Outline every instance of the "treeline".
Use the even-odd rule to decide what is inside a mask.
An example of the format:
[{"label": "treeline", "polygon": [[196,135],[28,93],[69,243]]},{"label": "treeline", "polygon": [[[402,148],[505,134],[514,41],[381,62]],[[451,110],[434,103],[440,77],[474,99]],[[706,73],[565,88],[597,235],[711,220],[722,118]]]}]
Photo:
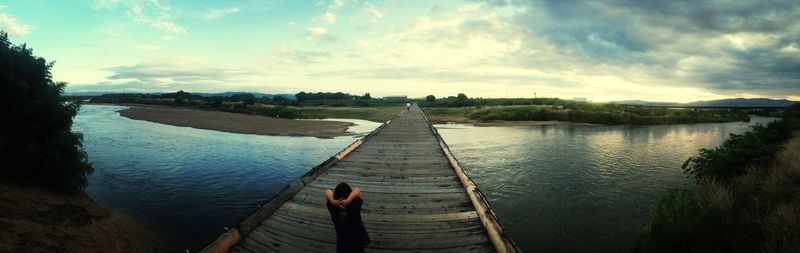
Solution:
[{"label": "treeline", "polygon": [[800,105],[796,104],[784,110],[781,119],[763,126],[756,126],[744,134],[733,134],[719,147],[712,149],[701,149],[698,155],[687,160],[683,167],[684,173],[696,179],[698,185],[696,190],[672,190],[659,201],[650,221],[643,229],[637,240],[636,252],[800,252],[800,135]]},{"label": "treeline", "polygon": [[61,96],[66,83],[51,81],[52,62],[48,63],[44,58],[33,55],[32,50],[25,45],[14,45],[9,42],[7,34],[0,30],[0,105],[3,109],[0,113],[0,180],[26,184],[35,184],[46,188],[73,193],[83,190],[87,183],[87,177],[93,170],[82,147],[82,135],[71,131],[73,120],[80,106],[76,103],[62,101]]},{"label": "treeline", "polygon": [[512,99],[492,99],[470,98],[462,93],[455,96],[439,99],[431,95],[424,100],[417,101],[421,106],[426,107],[429,114],[447,118],[448,114],[451,116],[464,117],[474,121],[548,121],[552,120],[570,122],[600,124],[620,124],[643,125],[741,121],[749,121],[748,111],[734,110],[704,110],[655,108],[614,104],[610,103],[593,103],[552,98]]},{"label": "treeline", "polygon": [[731,110],[676,110],[660,108],[648,108],[625,106],[614,104],[594,104],[581,102],[559,105],[487,107],[475,110],[468,116],[472,119],[482,121],[502,120],[511,121],[542,121],[553,120],[580,123],[605,124],[621,124],[642,125],[665,124],[676,124],[710,122],[749,121],[749,116],[746,112]]},{"label": "treeline", "polygon": [[302,102],[310,100],[344,100],[355,99],[368,100],[372,99],[370,93],[366,93],[362,96],[358,96],[347,93],[337,92],[333,93],[329,92],[322,92],[312,93],[300,92],[296,94],[295,93],[295,97],[298,102]]},{"label": "treeline", "polygon": [[[109,103],[122,104],[126,103],[193,107],[207,109],[217,109],[225,111],[242,112],[251,113],[250,106],[260,110],[252,113],[259,114],[268,107],[280,107],[279,112],[285,112],[290,110],[284,107],[315,106],[325,106],[340,107],[353,106],[357,107],[390,106],[398,105],[407,102],[403,100],[395,100],[373,99],[369,93],[359,96],[352,95],[340,92],[324,92],[310,93],[302,92],[295,94],[295,100],[278,95],[270,97],[264,96],[258,97],[250,93],[241,93],[228,96],[217,96],[199,95],[182,91],[171,93],[157,94],[125,93],[105,94],[100,96],[88,97],[74,97],[78,100],[88,99],[93,103]],[[278,113],[283,117],[288,117],[292,115],[286,113]],[[269,114],[273,113],[274,109],[269,109]]]},{"label": "treeline", "polygon": [[214,108],[219,107],[224,103],[238,103],[248,105],[259,103],[281,105],[296,105],[297,103],[293,100],[288,99],[282,96],[266,97],[257,98],[254,94],[246,93],[235,94],[228,96],[204,96],[191,93],[180,90],[180,91],[172,93],[155,94],[135,93],[117,93],[101,95],[87,98],[94,103],[131,103],[161,105],[194,106],[208,108]]},{"label": "treeline", "polygon": [[587,104],[586,102],[581,102],[569,100],[564,100],[557,98],[473,98],[469,98],[465,93],[460,93],[455,96],[450,96],[442,98],[438,98],[433,95],[429,95],[422,99],[416,99],[413,101],[417,103],[422,107],[459,107],[482,106],[503,106],[526,105],[544,105],[563,106],[569,108],[576,105]]}]

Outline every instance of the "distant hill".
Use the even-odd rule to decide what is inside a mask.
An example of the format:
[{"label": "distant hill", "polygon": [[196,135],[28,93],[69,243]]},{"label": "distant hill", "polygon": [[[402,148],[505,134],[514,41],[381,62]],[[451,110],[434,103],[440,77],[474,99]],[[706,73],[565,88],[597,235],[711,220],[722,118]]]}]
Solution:
[{"label": "distant hill", "polygon": [[290,100],[295,100],[295,94],[273,94],[254,92],[232,92],[210,93],[199,93],[193,92],[192,94],[208,97],[213,97],[217,96],[226,97],[230,97],[234,95],[243,94],[252,94],[257,98],[269,98],[271,99],[277,96],[280,96]]},{"label": "distant hill", "polygon": [[682,104],[674,102],[656,102],[640,100],[625,100],[623,101],[614,101],[610,103],[612,103],[628,105],[637,105],[656,106],[669,106],[682,105]]},{"label": "distant hill", "polygon": [[699,101],[687,103],[667,102],[654,102],[639,100],[633,100],[615,101],[611,103],[630,105],[657,106],[690,106],[707,107],[711,106],[716,107],[785,107],[798,102],[784,99],[779,100],[766,98],[733,98],[731,99],[727,99],[703,101]]},{"label": "distant hill", "polygon": [[711,106],[734,107],[784,107],[789,106],[798,102],[782,99],[778,100],[766,98],[734,98],[732,99],[727,99],[704,101],[700,101],[688,103],[688,105],[693,106]]}]

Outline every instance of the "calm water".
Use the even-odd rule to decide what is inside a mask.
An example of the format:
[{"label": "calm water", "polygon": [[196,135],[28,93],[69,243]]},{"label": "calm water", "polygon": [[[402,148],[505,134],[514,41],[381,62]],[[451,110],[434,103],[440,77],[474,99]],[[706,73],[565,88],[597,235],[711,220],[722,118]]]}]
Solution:
[{"label": "calm water", "polygon": [[[85,133],[84,146],[96,171],[90,176],[86,191],[103,206],[120,209],[157,228],[170,237],[173,242],[170,246],[174,252],[182,252],[184,248],[195,252],[224,232],[223,227],[237,223],[252,212],[257,206],[282,189],[285,185],[354,141],[352,136],[324,139],[309,137],[290,137],[237,134],[166,125],[128,119],[115,112],[126,107],[114,106],[84,105],[75,120],[74,130]],[[372,122],[358,121],[363,126],[355,127],[355,131],[370,131],[380,124]]]},{"label": "calm water", "polygon": [[754,117],[751,123],[738,122],[734,123],[650,126],[560,126],[478,127],[459,125],[436,125],[464,169],[486,195],[504,226],[523,251],[532,252],[621,252],[630,250],[639,229],[649,218],[658,198],[669,188],[691,188],[694,182],[683,175],[680,167],[687,158],[696,154],[698,149],[716,147],[731,133],[743,133],[751,124],[770,122],[771,118]]},{"label": "calm water", "polygon": [[[630,247],[640,225],[646,221],[658,197],[671,187],[691,187],[693,182],[681,174],[680,165],[700,148],[717,146],[730,133],[741,133],[747,129],[748,123],[726,123],[639,127],[613,126],[538,126],[516,127],[473,127],[461,125],[439,125],[440,131],[465,169],[487,196],[504,225],[524,251],[618,252]],[[122,210],[159,229],[172,239],[172,251],[199,250],[223,232],[223,227],[237,223],[289,182],[354,141],[352,136],[327,139],[236,134],[165,125],[122,118],[116,111],[125,107],[84,105],[75,121],[74,129],[85,134],[84,145],[95,168],[86,191],[103,206]],[[368,132],[380,124],[358,120],[361,125],[350,130],[357,132]],[[765,122],[767,118],[757,118],[753,121]]]}]

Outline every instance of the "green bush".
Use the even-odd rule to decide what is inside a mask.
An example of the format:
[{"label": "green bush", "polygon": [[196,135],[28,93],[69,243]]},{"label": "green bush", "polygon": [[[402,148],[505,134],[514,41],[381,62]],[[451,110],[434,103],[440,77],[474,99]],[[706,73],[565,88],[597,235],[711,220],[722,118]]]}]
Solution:
[{"label": "green bush", "polygon": [[698,156],[688,159],[683,165],[684,172],[699,179],[709,177],[721,180],[726,180],[732,177],[740,175],[749,167],[755,165],[762,165],[772,159],[776,153],[783,148],[783,144],[791,135],[795,131],[800,130],[800,105],[796,104],[785,109],[783,119],[770,123],[766,126],[758,125],[754,126],[751,131],[741,134],[731,134],[727,140],[717,148],[711,149],[701,149]]},{"label": "green bush", "polygon": [[69,192],[77,192],[87,184],[86,178],[93,170],[87,161],[86,154],[82,147],[82,134],[70,132],[74,117],[79,109],[79,104],[61,101],[61,96],[66,83],[52,81],[50,71],[54,63],[47,63],[45,59],[32,55],[32,50],[24,45],[17,46],[10,43],[6,33],[0,31],[0,105],[3,109],[0,114],[0,178],[12,181],[32,183],[58,190]]},{"label": "green bush", "polygon": [[800,195],[800,136],[791,137],[800,130],[800,105],[795,104],[786,109],[781,119],[765,126],[757,126],[742,135],[731,135],[719,148],[703,150],[684,164],[685,173],[698,179],[698,185],[695,191],[684,191],[672,190],[660,200],[650,220],[637,239],[635,251],[640,252],[799,252],[800,244]]}]

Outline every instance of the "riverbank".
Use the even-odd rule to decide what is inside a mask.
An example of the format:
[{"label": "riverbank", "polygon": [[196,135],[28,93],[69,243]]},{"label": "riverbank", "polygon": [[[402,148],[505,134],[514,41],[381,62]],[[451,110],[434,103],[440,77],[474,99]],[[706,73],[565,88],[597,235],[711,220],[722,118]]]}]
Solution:
[{"label": "riverbank", "polygon": [[445,123],[449,122],[460,123],[509,122],[548,122],[550,123],[535,123],[541,125],[553,124],[551,122],[561,122],[618,125],[654,125],[704,123],[718,123],[740,121],[747,121],[749,116],[746,112],[740,111],[716,110],[673,110],[661,108],[643,108],[617,105],[613,104],[598,104],[583,103],[579,104],[569,104],[561,106],[551,105],[506,105],[451,107],[429,107],[424,110],[433,123]]},{"label": "riverbank", "polygon": [[163,252],[164,240],[151,230],[132,218],[120,212],[107,210],[100,206],[84,192],[74,195],[67,195],[44,190],[34,187],[26,187],[0,182],[0,252]]},{"label": "riverbank", "polygon": [[145,105],[128,105],[130,108],[119,111],[121,116],[132,119],[141,120],[170,125],[237,133],[288,136],[311,136],[321,138],[330,138],[348,135],[347,129],[354,124],[348,122],[299,120],[275,118],[263,116],[188,108]]},{"label": "riverbank", "polygon": [[744,134],[731,136],[717,148],[700,150],[698,154],[685,162],[683,166],[684,173],[695,178],[697,185],[693,190],[672,189],[659,200],[649,222],[643,228],[637,239],[636,252],[800,252],[800,196],[800,141],[800,107],[796,104],[784,110],[782,118],[766,125],[754,127]]}]

